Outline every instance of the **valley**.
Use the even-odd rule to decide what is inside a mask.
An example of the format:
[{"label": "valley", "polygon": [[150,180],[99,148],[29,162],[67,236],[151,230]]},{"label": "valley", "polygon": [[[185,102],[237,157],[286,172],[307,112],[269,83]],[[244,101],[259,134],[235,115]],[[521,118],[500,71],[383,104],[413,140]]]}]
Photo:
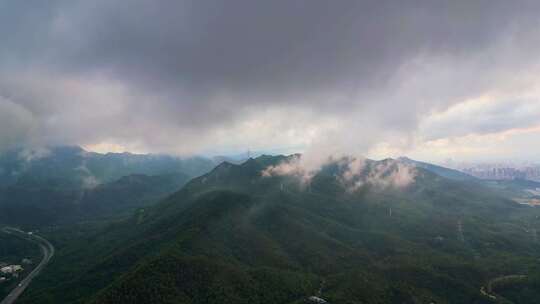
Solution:
[{"label": "valley", "polygon": [[18,283],[16,287],[6,295],[4,299],[0,303],[1,304],[12,304],[16,302],[18,298],[22,294],[32,281],[43,269],[49,263],[51,259],[54,255],[55,248],[50,242],[43,238],[35,234],[29,232],[27,233],[18,229],[9,227],[5,227],[1,229],[3,233],[11,234],[30,242],[34,243],[39,246],[43,255],[42,259],[36,267]]},{"label": "valley", "polygon": [[[253,303],[293,303],[319,295],[329,303],[348,303],[354,299],[368,303],[404,301],[435,301],[439,303],[491,303],[491,297],[482,293],[481,288],[494,277],[531,272],[540,256],[539,246],[530,229],[540,229],[540,209],[516,204],[502,192],[494,192],[480,182],[449,179],[417,166],[414,182],[404,188],[367,184],[357,191],[349,192],[345,183],[336,178],[348,170],[348,161],[330,163],[311,179],[309,187],[304,187],[295,176],[265,176],[261,173],[267,168],[291,160],[291,156],[263,156],[238,165],[223,163],[208,173],[193,179],[177,192],[127,218],[106,222],[60,227],[42,233],[59,246],[53,262],[22,296],[18,303],[153,303],[193,301],[197,303],[215,303],[226,301]],[[365,173],[383,168],[390,174],[399,167],[395,160],[368,162]],[[71,282],[54,288],[57,281]],[[452,286],[451,292],[443,286]]]}]

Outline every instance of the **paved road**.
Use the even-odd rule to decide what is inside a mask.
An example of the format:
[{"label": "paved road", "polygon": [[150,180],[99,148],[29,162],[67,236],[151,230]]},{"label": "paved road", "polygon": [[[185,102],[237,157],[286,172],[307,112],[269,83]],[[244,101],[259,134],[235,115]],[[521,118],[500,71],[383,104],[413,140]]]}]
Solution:
[{"label": "paved road", "polygon": [[5,227],[1,229],[4,233],[13,234],[30,241],[36,242],[40,247],[43,254],[43,259],[32,272],[23,279],[0,303],[1,304],[14,304],[17,298],[21,295],[31,282],[33,278],[37,276],[40,272],[50,261],[54,254],[55,250],[51,243],[45,239],[37,235],[29,235],[23,231],[15,228]]},{"label": "paved road", "polygon": [[481,294],[490,298],[497,303],[504,304],[512,304],[514,303],[498,294],[493,290],[494,286],[493,285],[504,283],[513,282],[514,284],[517,282],[523,281],[527,279],[527,275],[506,275],[508,276],[503,276],[495,278],[491,280],[487,284],[487,288],[482,286],[480,290]]}]

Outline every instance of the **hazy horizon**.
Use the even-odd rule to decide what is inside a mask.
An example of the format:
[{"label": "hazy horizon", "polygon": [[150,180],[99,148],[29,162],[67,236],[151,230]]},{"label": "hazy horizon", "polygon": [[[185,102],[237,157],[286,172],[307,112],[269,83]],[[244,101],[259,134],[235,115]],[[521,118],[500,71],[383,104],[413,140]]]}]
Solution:
[{"label": "hazy horizon", "polygon": [[133,1],[128,11],[122,1],[79,2],[58,0],[40,4],[5,0],[0,5],[0,144],[0,150],[16,146],[79,145],[91,151],[114,152],[165,153],[178,155],[241,154],[248,150],[259,151],[301,152],[320,155],[351,154],[377,158],[405,156],[437,163],[450,159],[457,161],[540,161],[540,79],[540,42],[537,37],[539,3],[522,0],[521,5],[496,1],[454,1],[445,3],[357,1],[279,1],[265,2],[240,0],[225,3],[217,1]]}]

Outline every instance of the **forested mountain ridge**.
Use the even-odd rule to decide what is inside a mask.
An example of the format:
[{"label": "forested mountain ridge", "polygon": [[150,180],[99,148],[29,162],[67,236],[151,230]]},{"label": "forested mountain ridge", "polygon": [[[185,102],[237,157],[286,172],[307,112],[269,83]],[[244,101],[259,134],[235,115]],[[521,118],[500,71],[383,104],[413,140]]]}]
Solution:
[{"label": "forested mountain ridge", "polygon": [[71,224],[81,221],[96,220],[110,218],[118,218],[132,213],[134,209],[152,204],[179,189],[188,181],[189,177],[181,173],[152,176],[139,174],[126,176],[112,182],[104,183],[88,189],[54,188],[39,184],[30,186],[19,184],[0,188],[0,223],[6,225],[24,226],[30,229],[37,229],[52,225],[62,225]]},{"label": "forested mountain ridge", "polygon": [[201,157],[182,158],[166,155],[120,153],[112,153],[102,154],[88,151],[76,146],[59,146],[55,147],[32,149],[13,149],[0,154],[0,185],[27,184],[46,184],[50,186],[80,188],[86,188],[93,187],[99,184],[113,181],[125,176],[134,174],[157,175],[181,173],[191,177],[195,177],[205,173],[212,169],[215,165],[212,160]]},{"label": "forested mountain ridge", "polygon": [[[480,289],[489,279],[504,274],[528,273],[539,258],[540,244],[522,227],[539,228],[537,209],[517,204],[485,187],[442,177],[420,167],[412,167],[394,160],[367,161],[352,179],[343,180],[353,163],[353,159],[342,159],[329,162],[306,182],[297,176],[264,174],[298,157],[277,157],[263,156],[238,165],[223,163],[210,172],[192,180],[181,190],[155,206],[136,213],[128,222],[116,224],[97,235],[68,246],[46,272],[48,279],[37,279],[35,288],[21,299],[21,303],[298,303],[309,296],[318,294],[333,303],[415,303],[432,301],[438,303],[490,303],[490,299],[480,294]],[[403,172],[415,173],[409,183],[402,185]],[[69,283],[56,286],[57,281]]]},{"label": "forested mountain ridge", "polygon": [[199,157],[184,158],[162,155],[145,155],[125,153],[116,153],[100,154],[86,151],[79,147],[51,147],[38,149],[14,149],[0,154],[0,223],[14,225],[22,225],[28,228],[35,228],[80,220],[92,220],[96,217],[112,217],[132,212],[134,208],[144,206],[180,189],[188,180],[207,172],[213,168],[213,160]]}]

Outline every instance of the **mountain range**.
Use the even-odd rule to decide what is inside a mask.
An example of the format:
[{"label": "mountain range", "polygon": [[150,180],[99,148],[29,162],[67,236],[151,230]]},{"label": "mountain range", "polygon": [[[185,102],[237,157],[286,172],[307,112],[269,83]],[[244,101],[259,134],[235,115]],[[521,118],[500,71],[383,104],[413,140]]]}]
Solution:
[{"label": "mountain range", "polygon": [[99,216],[108,217],[122,215],[127,211],[152,203],[167,195],[176,191],[192,178],[207,172],[215,166],[214,160],[200,157],[182,158],[164,155],[148,155],[124,153],[116,153],[100,154],[86,151],[79,147],[52,147],[39,149],[15,149],[0,154],[0,222],[13,225],[21,225],[32,228]]},{"label": "mountain range", "polygon": [[456,171],[406,159],[358,162],[355,158],[334,159],[326,163],[316,172],[289,171],[281,175],[281,166],[294,164],[301,155],[287,156],[263,156],[237,164],[223,162],[209,172],[193,179],[178,191],[150,206],[136,209],[128,218],[90,229],[80,226],[74,238],[73,227],[42,232],[59,247],[57,256],[19,302],[27,303],[304,303],[314,296],[333,303],[493,303],[493,299],[480,291],[491,279],[506,275],[526,275],[528,281],[499,287],[510,300],[526,293],[529,304],[539,300],[537,262],[540,257],[540,244],[535,233],[540,227],[540,210],[512,201],[513,193],[490,186]]}]

